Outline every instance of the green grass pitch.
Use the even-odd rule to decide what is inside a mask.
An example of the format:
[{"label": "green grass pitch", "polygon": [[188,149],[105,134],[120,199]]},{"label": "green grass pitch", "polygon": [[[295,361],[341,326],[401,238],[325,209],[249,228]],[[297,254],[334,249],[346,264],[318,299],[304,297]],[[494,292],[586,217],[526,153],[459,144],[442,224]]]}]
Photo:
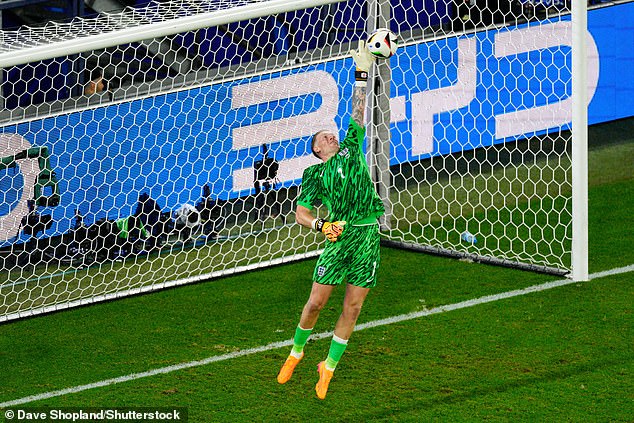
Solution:
[{"label": "green grass pitch", "polygon": [[[318,400],[313,392],[317,377],[315,365],[326,356],[329,338],[309,341],[305,358],[288,384],[280,386],[274,379],[290,348],[276,348],[185,369],[35,401],[11,408],[44,406],[49,407],[187,407],[190,422],[313,421],[437,421],[634,422],[634,316],[634,272],[625,272],[515,297],[356,331],[338,368],[325,401]],[[178,364],[225,355],[290,339],[309,291],[314,259],[168,290],[0,325],[1,403]],[[483,265],[385,248],[378,286],[369,296],[358,323],[365,323],[559,280],[553,276]],[[594,273],[634,265],[634,236],[632,214],[634,203],[634,142],[613,137],[610,143],[593,147],[590,154],[590,271]],[[322,314],[314,333],[330,332],[340,311],[343,289],[338,289]],[[600,127],[590,131],[602,135],[613,127]]]}]

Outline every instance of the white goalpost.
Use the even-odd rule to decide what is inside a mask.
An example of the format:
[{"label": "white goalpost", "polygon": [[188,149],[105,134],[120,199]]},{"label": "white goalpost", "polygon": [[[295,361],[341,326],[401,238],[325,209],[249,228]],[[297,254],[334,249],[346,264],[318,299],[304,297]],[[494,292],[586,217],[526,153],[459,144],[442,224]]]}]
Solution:
[{"label": "white goalpost", "polygon": [[571,257],[571,278],[576,281],[585,281],[589,279],[588,260],[588,134],[588,100],[587,85],[588,77],[587,54],[587,2],[574,2],[572,6],[572,81],[572,126],[574,136],[572,146],[572,234]]},{"label": "white goalpost", "polygon": [[599,50],[587,24],[587,6],[552,1],[528,14],[526,8],[464,6],[463,2],[423,0],[421,4],[400,0],[301,0],[185,1],[173,0],[38,27],[1,31],[0,62],[4,110],[0,111],[0,182],[3,198],[0,215],[0,322],[218,277],[316,256],[323,248],[324,237],[295,225],[294,209],[303,170],[317,161],[310,152],[309,138],[321,128],[343,133],[350,111],[353,63],[346,53],[376,28],[388,27],[399,36],[399,49],[391,59],[379,61],[370,73],[366,151],[371,173],[387,211],[380,223],[385,245],[584,279],[588,278],[587,201],[587,142],[588,106],[599,82]]}]

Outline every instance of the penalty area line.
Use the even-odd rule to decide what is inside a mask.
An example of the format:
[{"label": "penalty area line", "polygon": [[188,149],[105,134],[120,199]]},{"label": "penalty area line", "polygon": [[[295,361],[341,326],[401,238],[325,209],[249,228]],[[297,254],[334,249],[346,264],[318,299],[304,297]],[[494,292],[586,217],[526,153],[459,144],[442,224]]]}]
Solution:
[{"label": "penalty area line", "polygon": [[[201,360],[193,361],[109,379],[59,390],[42,393],[0,403],[0,408],[4,408],[56,397],[77,393],[84,391],[139,379],[205,365],[289,346],[293,344],[293,340],[287,340],[247,349],[241,350],[226,354],[211,357]],[[461,309],[505,299],[542,291],[575,283],[584,283],[573,281],[569,279],[562,279],[511,291],[481,297],[452,304],[440,306],[420,311],[367,322],[355,326],[356,331],[392,324],[441,313]],[[604,277],[626,273],[634,272],[634,264],[627,266],[596,273],[590,275],[590,280],[598,279]],[[333,332],[323,332],[310,336],[315,340],[331,337]]]}]

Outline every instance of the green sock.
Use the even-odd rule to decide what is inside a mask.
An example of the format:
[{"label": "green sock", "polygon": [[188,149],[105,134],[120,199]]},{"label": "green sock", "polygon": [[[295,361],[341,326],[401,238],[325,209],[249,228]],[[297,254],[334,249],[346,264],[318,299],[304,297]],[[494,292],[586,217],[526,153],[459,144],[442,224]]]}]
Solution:
[{"label": "green sock", "polygon": [[325,363],[328,370],[334,371],[345,350],[347,346],[348,340],[341,339],[335,335],[333,335],[329,352]]},{"label": "green sock", "polygon": [[295,334],[293,341],[294,342],[291,354],[298,358],[301,356],[304,347],[313,329],[304,329],[298,325],[296,329]]}]

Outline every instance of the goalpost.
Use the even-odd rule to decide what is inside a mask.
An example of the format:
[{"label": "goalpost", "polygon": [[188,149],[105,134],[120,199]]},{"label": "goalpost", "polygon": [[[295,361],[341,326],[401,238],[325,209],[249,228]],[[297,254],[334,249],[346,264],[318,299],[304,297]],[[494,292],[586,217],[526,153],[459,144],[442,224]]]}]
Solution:
[{"label": "goalpost", "polygon": [[[461,8],[451,1],[423,1],[423,9],[405,0],[297,0],[187,1],[171,0],[41,27],[2,31],[0,50],[4,109],[0,114],[0,182],[3,194],[0,223],[0,322],[42,313],[208,279],[315,256],[323,250],[323,237],[294,224],[294,208],[303,169],[314,163],[308,140],[320,128],[343,134],[350,111],[353,63],[346,53],[375,28],[389,26],[399,37],[400,49],[392,59],[379,62],[370,74],[366,152],[371,172],[387,211],[380,223],[384,244],[587,280],[587,106],[598,78],[598,50],[587,30],[586,5],[575,1],[572,16],[564,1],[549,2],[549,7],[529,16],[525,10]],[[97,93],[83,90],[91,81]]]}]

